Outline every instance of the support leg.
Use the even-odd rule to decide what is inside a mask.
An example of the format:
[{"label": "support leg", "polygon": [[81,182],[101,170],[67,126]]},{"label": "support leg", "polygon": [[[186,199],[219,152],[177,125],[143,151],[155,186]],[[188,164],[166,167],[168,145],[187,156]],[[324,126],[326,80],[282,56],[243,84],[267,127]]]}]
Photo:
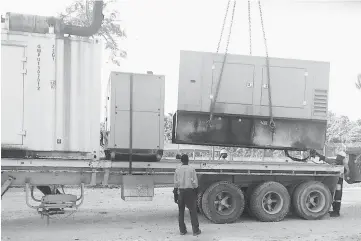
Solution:
[{"label": "support leg", "polygon": [[15,178],[10,176],[9,177],[4,183],[1,188],[1,199],[2,197],[6,192],[9,188],[13,180],[15,180]]}]

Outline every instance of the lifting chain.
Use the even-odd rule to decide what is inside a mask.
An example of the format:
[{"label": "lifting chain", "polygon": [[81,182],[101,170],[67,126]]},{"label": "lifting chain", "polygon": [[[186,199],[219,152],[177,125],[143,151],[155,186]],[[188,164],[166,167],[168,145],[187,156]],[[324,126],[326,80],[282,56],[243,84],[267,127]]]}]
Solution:
[{"label": "lifting chain", "polygon": [[251,1],[249,0],[248,3],[248,18],[249,30],[249,34],[250,54],[252,57],[252,35],[251,20]]},{"label": "lifting chain", "polygon": [[221,42],[223,35],[225,25],[228,14],[230,4],[230,0],[229,0],[227,4],[226,11],[224,17],[222,26],[221,31],[221,32],[218,44],[216,53],[220,52],[219,51]]},{"label": "lifting chain", "polygon": [[261,23],[264,41],[266,56],[266,64],[267,72],[268,90],[269,108],[269,113],[270,117],[269,126],[271,130],[272,134],[272,141],[273,139],[273,135],[275,131],[275,123],[273,118],[272,107],[271,88],[270,71],[269,58],[268,51],[267,42],[264,25],[263,20],[263,16],[262,9],[260,1],[258,1],[260,16]]},{"label": "lifting chain", "polygon": [[[236,1],[233,2],[233,6],[232,13],[230,23],[229,32],[227,40],[226,47],[223,60],[221,69],[216,88],[215,94],[211,97],[210,116],[208,128],[211,125],[213,118],[214,111],[215,105],[218,95],[223,74],[227,56],[228,52],[228,48],[229,46],[233,23],[234,21],[234,17],[236,6]],[[230,1],[228,1],[227,7],[222,27],[220,40],[219,41],[217,49],[217,53],[218,53],[225,25],[226,18],[227,18]]]}]

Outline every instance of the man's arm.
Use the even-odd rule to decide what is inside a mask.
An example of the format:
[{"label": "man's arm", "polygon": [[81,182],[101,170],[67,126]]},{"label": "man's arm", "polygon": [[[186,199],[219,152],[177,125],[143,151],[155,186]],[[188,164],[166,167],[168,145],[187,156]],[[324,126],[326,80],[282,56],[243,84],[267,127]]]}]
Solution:
[{"label": "man's arm", "polygon": [[195,169],[193,169],[192,174],[192,182],[193,188],[198,195],[198,180],[197,175]]},{"label": "man's arm", "polygon": [[176,169],[174,176],[174,188],[179,188],[179,183],[178,176],[177,171],[178,173],[178,169]]},{"label": "man's arm", "polygon": [[348,161],[348,158],[344,158],[343,161],[343,165],[345,169],[346,173],[345,171],[345,176],[348,180],[350,177],[349,177],[350,175],[350,169],[348,163],[349,159]]},{"label": "man's arm", "polygon": [[330,158],[326,158],[326,157],[318,153],[315,154],[319,157],[320,162],[321,161],[323,161],[331,165],[335,165],[336,161],[336,160]]},{"label": "man's arm", "polygon": [[174,176],[174,188],[173,192],[174,196],[174,202],[177,203],[178,203],[178,197],[179,199],[178,194],[179,183],[178,180],[177,171],[176,169]]}]

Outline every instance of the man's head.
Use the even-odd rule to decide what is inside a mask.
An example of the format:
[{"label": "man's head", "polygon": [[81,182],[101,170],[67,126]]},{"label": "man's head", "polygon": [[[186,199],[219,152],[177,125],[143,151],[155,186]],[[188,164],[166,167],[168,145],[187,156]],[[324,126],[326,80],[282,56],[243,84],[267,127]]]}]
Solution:
[{"label": "man's head", "polygon": [[226,157],[227,159],[228,154],[226,150],[224,149],[223,148],[220,152],[220,157],[225,159]]},{"label": "man's head", "polygon": [[181,161],[183,165],[188,165],[189,161],[189,158],[187,154],[183,154],[181,157]]}]

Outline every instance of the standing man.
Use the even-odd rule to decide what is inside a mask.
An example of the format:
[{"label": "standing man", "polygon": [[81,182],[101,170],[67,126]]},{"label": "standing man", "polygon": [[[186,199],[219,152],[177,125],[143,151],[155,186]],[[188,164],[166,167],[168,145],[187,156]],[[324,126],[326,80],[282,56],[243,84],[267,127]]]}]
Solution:
[{"label": "standing man", "polygon": [[331,213],[330,211],[330,216],[333,217],[339,217],[340,215],[341,202],[342,198],[342,193],[344,177],[349,179],[350,170],[348,164],[348,159],[346,158],[346,154],[343,150],[337,154],[336,159],[328,158],[314,151],[313,155],[314,154],[318,156],[320,160],[332,165],[343,165],[344,167],[344,176],[339,178],[336,188],[335,194],[334,196],[334,200],[332,204],[333,209]]},{"label": "standing man", "polygon": [[189,209],[190,213],[193,235],[196,236],[202,233],[199,227],[196,205],[198,189],[198,181],[195,169],[189,165],[189,159],[188,155],[182,155],[181,158],[182,165],[176,169],[174,176],[174,191],[173,189],[175,203],[178,203],[179,213],[179,227],[181,235],[186,235],[187,231],[184,221],[184,217],[185,207]]}]

